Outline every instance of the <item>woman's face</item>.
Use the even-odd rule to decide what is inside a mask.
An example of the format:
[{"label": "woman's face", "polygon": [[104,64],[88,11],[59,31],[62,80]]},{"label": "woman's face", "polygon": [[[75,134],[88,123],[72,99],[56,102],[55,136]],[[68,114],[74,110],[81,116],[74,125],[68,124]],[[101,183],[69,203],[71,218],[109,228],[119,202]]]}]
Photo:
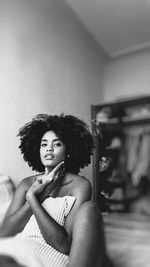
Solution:
[{"label": "woman's face", "polygon": [[63,143],[53,131],[47,131],[43,136],[41,140],[40,151],[40,155],[42,164],[46,167],[45,168],[50,170],[54,168],[58,163],[65,160],[66,150],[65,144]]}]

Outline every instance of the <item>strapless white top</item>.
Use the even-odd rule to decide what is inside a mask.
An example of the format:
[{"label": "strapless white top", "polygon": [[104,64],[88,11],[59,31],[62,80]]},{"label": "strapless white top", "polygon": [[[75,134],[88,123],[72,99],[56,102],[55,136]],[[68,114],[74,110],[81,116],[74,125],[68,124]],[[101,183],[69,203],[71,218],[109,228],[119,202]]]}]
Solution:
[{"label": "strapless white top", "polygon": [[[35,217],[36,216],[32,215],[22,232],[18,234],[14,237],[4,238],[0,239],[0,254],[7,255],[13,257],[16,261],[24,266],[29,267],[66,267],[68,260],[68,256],[58,251],[46,243],[43,237]],[[65,220],[71,209],[75,201],[75,197],[71,196],[65,196],[63,197],[58,197],[56,198],[50,197],[45,200],[42,205],[51,217],[56,221],[63,227],[65,223]]]}]

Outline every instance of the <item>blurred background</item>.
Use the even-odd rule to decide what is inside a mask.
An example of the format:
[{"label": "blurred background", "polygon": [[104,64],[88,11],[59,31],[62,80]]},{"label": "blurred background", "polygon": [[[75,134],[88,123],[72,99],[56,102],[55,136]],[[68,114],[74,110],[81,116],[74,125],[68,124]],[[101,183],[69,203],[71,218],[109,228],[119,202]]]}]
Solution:
[{"label": "blurred background", "polygon": [[[16,185],[25,177],[32,174],[32,171],[24,161],[18,148],[19,142],[17,135],[19,129],[34,116],[40,113],[61,114],[72,114],[84,120],[89,126],[97,143],[93,160],[89,166],[81,171],[92,183],[94,197],[104,214],[105,229],[107,246],[110,255],[117,266],[138,267],[149,267],[149,251],[150,243],[149,234],[150,230],[149,219],[127,213],[132,210],[139,215],[150,215],[150,121],[150,0],[15,0],[0,0],[0,165],[1,183],[0,192],[1,200],[0,213],[3,217],[14,193]],[[110,210],[112,212],[111,216],[106,216]]]},{"label": "blurred background", "polygon": [[[32,171],[23,160],[18,147],[19,141],[16,136],[20,127],[38,113],[44,113],[59,114],[63,112],[73,114],[83,119],[91,126],[91,105],[98,104],[108,101],[113,101],[121,98],[132,97],[149,94],[150,74],[149,76],[150,62],[149,35],[150,2],[137,0],[128,1],[112,0],[48,0],[0,0],[0,120],[1,124],[0,137],[0,173],[11,176],[16,185],[24,176],[30,175]],[[92,181],[92,163],[88,168],[81,172]]]}]

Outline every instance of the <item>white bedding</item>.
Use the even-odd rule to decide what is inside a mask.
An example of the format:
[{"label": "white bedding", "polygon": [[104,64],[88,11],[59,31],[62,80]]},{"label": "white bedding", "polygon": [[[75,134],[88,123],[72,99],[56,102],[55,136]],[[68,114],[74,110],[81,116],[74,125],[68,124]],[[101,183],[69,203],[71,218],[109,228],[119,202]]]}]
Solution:
[{"label": "white bedding", "polygon": [[3,219],[8,208],[10,204],[14,194],[15,188],[15,187],[10,177],[6,175],[0,175],[0,224],[2,223]]}]

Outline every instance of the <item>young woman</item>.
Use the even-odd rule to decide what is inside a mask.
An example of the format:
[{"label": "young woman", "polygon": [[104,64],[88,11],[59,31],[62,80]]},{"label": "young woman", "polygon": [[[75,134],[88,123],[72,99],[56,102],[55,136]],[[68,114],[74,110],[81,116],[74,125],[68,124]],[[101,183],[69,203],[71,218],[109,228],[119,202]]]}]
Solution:
[{"label": "young woman", "polygon": [[35,117],[19,131],[20,143],[20,148],[24,158],[32,169],[38,172],[38,174],[23,179],[16,190],[14,198],[9,208],[0,230],[0,260],[6,262],[5,266],[11,264],[15,261],[17,265],[31,267],[65,267],[68,263],[68,256],[72,241],[73,224],[77,213],[82,204],[91,199],[91,186],[89,182],[86,178],[79,175],[80,169],[88,165],[91,161],[94,146],[92,136],[86,124],[81,120],[71,115],[52,116],[47,114],[43,114]]}]

